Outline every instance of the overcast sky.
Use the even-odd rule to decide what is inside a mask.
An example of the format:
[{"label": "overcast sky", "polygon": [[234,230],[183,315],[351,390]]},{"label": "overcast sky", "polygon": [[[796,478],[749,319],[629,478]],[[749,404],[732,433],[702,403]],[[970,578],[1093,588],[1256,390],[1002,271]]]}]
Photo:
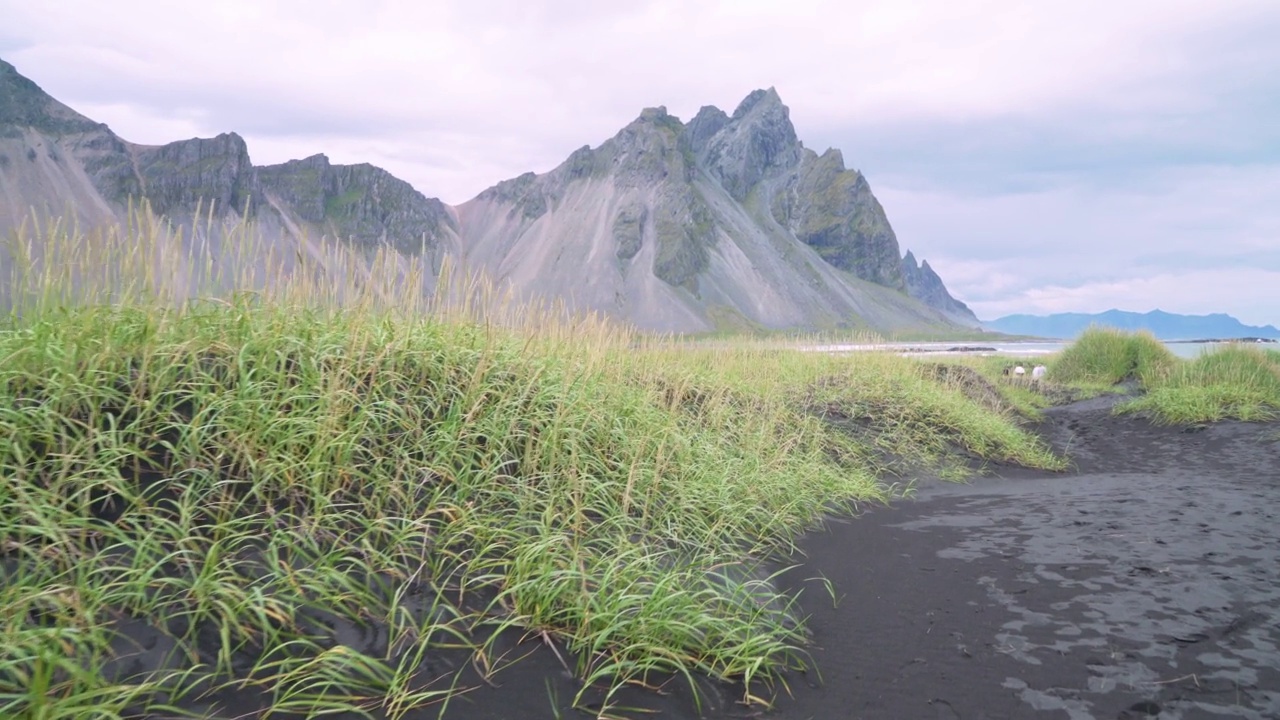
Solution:
[{"label": "overcast sky", "polygon": [[526,0],[455,1],[221,0],[201,4],[137,0],[0,0],[0,55],[59,99],[134,142],[153,144],[233,130],[246,137],[254,163],[273,163],[323,152],[338,163],[372,162],[404,178],[425,194],[456,205],[503,178],[554,168],[577,146],[598,146],[648,106],[662,105],[686,121],[708,103],[729,111],[752,89],[774,86],[789,107],[800,138],[815,151],[838,146],[849,165],[865,172],[903,246],[934,266],[952,291],[986,320],[1008,313],[1160,309],[1186,313],[1228,312],[1250,324],[1280,323],[1280,3],[1275,0],[868,1]]}]

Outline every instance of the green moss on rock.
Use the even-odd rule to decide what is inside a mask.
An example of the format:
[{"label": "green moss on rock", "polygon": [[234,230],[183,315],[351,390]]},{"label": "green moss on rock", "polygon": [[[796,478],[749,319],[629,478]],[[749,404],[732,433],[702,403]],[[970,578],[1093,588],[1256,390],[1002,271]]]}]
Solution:
[{"label": "green moss on rock", "polygon": [[772,211],[775,218],[788,224],[799,239],[813,248],[826,262],[866,280],[900,290],[905,289],[898,243],[883,209],[860,171],[845,169],[840,151],[830,150],[820,156],[806,150],[792,193],[786,196],[775,196]]},{"label": "green moss on rock", "polygon": [[615,218],[612,230],[616,255],[619,259],[628,260],[634,257],[642,247],[644,229],[648,216],[648,211],[646,207],[638,205],[632,205],[622,208]]},{"label": "green moss on rock", "polygon": [[684,186],[679,191],[667,193],[655,211],[655,232],[657,247],[653,270],[656,276],[669,284],[696,293],[696,276],[708,267],[709,249],[714,243],[716,230],[712,215],[702,196],[695,188]]},{"label": "green moss on rock", "polygon": [[424,197],[411,186],[382,169],[368,164],[350,165],[332,165],[325,155],[315,155],[305,159],[259,168],[259,178],[264,190],[278,196],[305,220],[320,225],[333,235],[350,242],[375,247],[385,243],[407,254],[420,252],[425,241],[427,247],[435,247],[440,236],[453,222],[441,201]]}]

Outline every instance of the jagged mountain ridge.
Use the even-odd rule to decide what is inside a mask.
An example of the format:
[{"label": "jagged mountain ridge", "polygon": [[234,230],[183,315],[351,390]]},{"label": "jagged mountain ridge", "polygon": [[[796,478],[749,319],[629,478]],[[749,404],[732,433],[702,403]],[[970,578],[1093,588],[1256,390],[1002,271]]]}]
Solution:
[{"label": "jagged mountain ridge", "polygon": [[[32,213],[69,217],[84,226],[120,221],[129,202],[145,197],[153,210],[190,226],[198,209],[234,221],[244,215],[275,243],[306,245],[308,235],[324,235],[370,246],[388,242],[404,253],[430,252],[455,255],[466,267],[482,269],[529,297],[560,297],[579,309],[596,309],[652,330],[697,331],[728,327],[864,327],[879,330],[977,324],[963,305],[928,308],[906,296],[916,294],[883,211],[860,172],[845,169],[838,150],[818,155],[800,145],[786,109],[773,89],[752,92],[730,116],[709,106],[686,125],[660,108],[650,109],[599,148],[583,147],[552,172],[504,181],[454,209],[421,193],[374,165],[332,165],[323,154],[270,166],[253,166],[244,139],[233,133],[154,146],[132,144],[52,98],[0,60],[0,226],[12,226]],[[938,303],[940,280],[919,297]]]}]

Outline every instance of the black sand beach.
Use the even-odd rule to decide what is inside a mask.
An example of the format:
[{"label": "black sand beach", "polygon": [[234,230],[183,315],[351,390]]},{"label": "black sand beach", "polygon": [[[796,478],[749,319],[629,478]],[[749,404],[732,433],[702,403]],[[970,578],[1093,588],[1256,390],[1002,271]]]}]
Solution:
[{"label": "black sand beach", "polygon": [[[1100,399],[1052,409],[1038,430],[1075,459],[1076,470],[1061,475],[1006,467],[966,485],[926,482],[915,500],[870,510],[857,519],[839,520],[803,539],[804,565],[782,576],[789,589],[802,589],[802,612],[809,614],[817,673],[794,676],[771,712],[735,704],[740,688],[709,688],[702,712],[693,710],[682,681],[671,682],[672,695],[629,694],[625,701],[668,718],[720,717],[941,719],[1060,718],[1066,720],[1111,719],[1279,718],[1280,709],[1280,424],[1220,423],[1189,428],[1154,426],[1140,418],[1110,416],[1112,400]],[[566,706],[573,688],[551,651],[534,645],[530,657],[496,677],[500,687],[482,687],[446,714],[460,718],[554,718],[551,697],[559,697],[561,717],[586,717]],[[809,580],[820,575],[832,583],[838,606],[820,583]]]},{"label": "black sand beach", "polygon": [[1076,460],[1077,471],[1062,476],[999,468],[996,475],[964,486],[926,485],[917,499],[837,524],[805,541],[810,569],[833,580],[841,596],[838,609],[808,597],[824,688],[804,690],[779,703],[777,718],[1061,718],[1073,720],[1139,718],[1280,718],[1280,426],[1228,422],[1193,428],[1155,427],[1141,419],[1111,416],[1106,399],[1051,410],[1040,431]]}]

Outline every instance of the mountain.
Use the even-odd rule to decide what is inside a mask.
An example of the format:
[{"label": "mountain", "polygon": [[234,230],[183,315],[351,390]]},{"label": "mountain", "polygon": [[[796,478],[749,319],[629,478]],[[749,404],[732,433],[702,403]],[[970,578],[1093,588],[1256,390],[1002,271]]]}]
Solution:
[{"label": "mountain", "polygon": [[816,154],[798,140],[787,109],[773,89],[753,91],[731,114],[706,106],[688,123],[654,107],[597,147],[583,146],[550,173],[526,174],[500,183],[455,208],[423,195],[407,183],[372,165],[335,165],[323,154],[266,167],[252,164],[245,140],[234,132],[154,146],[136,145],[52,98],[8,64],[0,60],[0,234],[32,217],[61,217],[84,228],[126,223],[130,205],[142,201],[184,230],[181,242],[224,242],[233,232],[211,233],[208,228],[250,223],[267,250],[281,257],[320,253],[315,240],[324,237],[371,248],[388,244],[406,256],[430,252],[434,268],[447,255],[458,268],[483,271],[525,298],[562,299],[575,309],[600,311],[646,329],[668,331],[768,328],[940,329],[979,325],[967,307],[952,298],[927,262],[919,266],[910,252],[903,258],[888,219],[861,172],[846,168],[838,149]]},{"label": "mountain", "polygon": [[[131,200],[145,198],[154,212],[179,221],[191,221],[199,207],[203,218],[212,204],[214,217],[270,221],[268,227],[279,228],[283,214],[315,231],[370,245],[389,240],[420,249],[424,238],[433,244],[456,231],[450,210],[440,201],[424,197],[406,183],[371,165],[332,166],[323,155],[274,166],[254,167],[245,140],[233,132],[153,146],[128,143],[104,125],[90,120],[51,97],[0,59],[0,230],[16,225],[34,211],[38,217],[68,215],[87,226],[118,219]],[[273,207],[283,201],[287,213]]]},{"label": "mountain", "polygon": [[1129,331],[1146,330],[1163,340],[1180,340],[1254,338],[1280,339],[1280,330],[1273,326],[1247,326],[1228,314],[1186,315],[1169,313],[1158,310],[1146,313],[1127,312],[1113,309],[1099,314],[1066,313],[1044,316],[1022,315],[1010,315],[982,324],[988,329],[1004,333],[1068,339],[1075,337],[1092,325],[1107,326]]},{"label": "mountain", "polygon": [[975,316],[968,306],[952,297],[938,275],[929,265],[927,260],[917,265],[916,259],[912,252],[908,251],[902,261],[902,273],[908,294],[937,309],[958,324],[972,326]]},{"label": "mountain", "polygon": [[624,316],[641,327],[698,331],[728,326],[773,328],[862,326],[880,330],[978,323],[964,306],[938,309],[909,294],[897,241],[881,207],[860,172],[847,169],[837,149],[819,155],[799,143],[787,109],[773,89],[751,92],[730,115],[708,105],[686,124],[662,107],[647,108],[632,122],[596,148],[581,147],[557,168],[540,175],[530,173],[495,185],[457,208],[466,256],[493,275],[535,295],[571,298],[575,305]]}]

